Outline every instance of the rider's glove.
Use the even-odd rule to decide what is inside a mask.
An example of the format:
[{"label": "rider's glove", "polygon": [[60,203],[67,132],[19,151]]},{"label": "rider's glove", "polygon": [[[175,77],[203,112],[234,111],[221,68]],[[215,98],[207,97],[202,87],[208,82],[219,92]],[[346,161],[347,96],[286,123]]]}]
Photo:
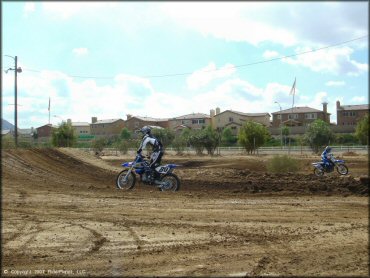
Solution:
[{"label": "rider's glove", "polygon": [[138,156],[140,153],[141,155],[142,149],[139,149],[137,152]]}]

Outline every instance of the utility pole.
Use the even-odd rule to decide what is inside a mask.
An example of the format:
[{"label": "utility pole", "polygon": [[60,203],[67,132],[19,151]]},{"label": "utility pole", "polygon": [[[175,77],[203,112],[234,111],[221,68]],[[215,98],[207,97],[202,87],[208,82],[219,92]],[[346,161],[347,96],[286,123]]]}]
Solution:
[{"label": "utility pole", "polygon": [[283,141],[282,126],[282,110],[281,106],[279,102],[275,101],[275,104],[276,102],[279,106],[280,110],[280,118],[279,125],[280,129],[281,145],[281,150],[283,147]]},{"label": "utility pole", "polygon": [[17,56],[15,56],[15,68],[14,73],[15,71],[15,142],[16,148],[18,145],[18,132],[17,115],[17,71],[18,73],[17,66]]},{"label": "utility pole", "polygon": [[10,70],[14,70],[15,74],[14,89],[15,87],[15,108],[14,113],[15,131],[15,145],[17,148],[18,144],[18,132],[17,113],[17,106],[18,108],[17,101],[17,75],[18,71],[20,74],[22,71],[23,70],[19,67],[18,69],[17,62],[17,56],[13,57],[14,56],[4,55],[5,56],[9,57],[14,59],[15,63],[15,65],[14,69],[10,68],[4,72],[6,72],[6,73]]}]

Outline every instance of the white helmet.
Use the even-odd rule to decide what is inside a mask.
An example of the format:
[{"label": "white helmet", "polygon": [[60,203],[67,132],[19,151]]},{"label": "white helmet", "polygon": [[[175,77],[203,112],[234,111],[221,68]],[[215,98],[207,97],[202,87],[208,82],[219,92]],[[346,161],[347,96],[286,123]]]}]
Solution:
[{"label": "white helmet", "polygon": [[151,132],[151,128],[149,126],[145,126],[141,128],[140,131],[142,133],[144,134],[142,135],[150,134]]}]

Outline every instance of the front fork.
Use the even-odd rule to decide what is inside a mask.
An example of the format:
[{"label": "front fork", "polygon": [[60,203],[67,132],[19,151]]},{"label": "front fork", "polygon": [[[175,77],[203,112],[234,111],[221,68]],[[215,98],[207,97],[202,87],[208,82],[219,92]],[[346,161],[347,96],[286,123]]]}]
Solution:
[{"label": "front fork", "polygon": [[127,182],[128,178],[131,173],[134,166],[132,165],[129,169],[127,173],[124,178],[124,182]]}]

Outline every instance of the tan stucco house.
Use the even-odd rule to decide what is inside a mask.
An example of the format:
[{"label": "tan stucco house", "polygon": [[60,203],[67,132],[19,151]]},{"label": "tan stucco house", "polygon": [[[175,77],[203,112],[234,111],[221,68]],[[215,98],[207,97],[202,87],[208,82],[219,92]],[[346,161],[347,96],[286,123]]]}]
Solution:
[{"label": "tan stucco house", "polygon": [[270,124],[270,114],[266,112],[262,113],[246,113],[230,110],[226,110],[222,112],[217,107],[216,111],[212,109],[210,113],[212,117],[212,127],[217,130],[222,130],[225,128],[230,127],[234,135],[237,135],[241,127],[245,122],[250,121],[256,122],[262,124],[268,128]]}]

